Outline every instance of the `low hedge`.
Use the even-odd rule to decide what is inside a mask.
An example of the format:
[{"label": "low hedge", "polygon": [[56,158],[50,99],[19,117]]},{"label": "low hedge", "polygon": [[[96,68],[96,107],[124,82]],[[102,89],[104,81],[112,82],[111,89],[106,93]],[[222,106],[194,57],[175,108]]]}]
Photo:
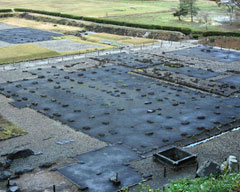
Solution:
[{"label": "low hedge", "polygon": [[202,35],[200,34],[194,34],[191,36],[195,39],[198,39],[202,37]]},{"label": "low hedge", "polygon": [[0,9],[0,13],[12,12],[12,9]]},{"label": "low hedge", "polygon": [[236,37],[240,37],[240,32],[229,32],[215,31],[206,31],[208,32],[204,32],[201,34],[205,37],[212,36],[227,36]]},{"label": "low hedge", "polygon": [[[113,20],[109,20],[102,18],[87,17],[68,14],[63,14],[59,12],[52,12],[48,11],[36,10],[21,8],[15,8],[14,10],[18,12],[23,12],[36,13],[53,16],[78,20],[82,20],[94,22],[96,23],[109,24],[121,26],[125,26],[130,27],[147,29],[154,30],[154,29],[158,30],[162,30],[175,31],[181,32],[186,35],[192,34],[195,38],[203,36],[205,37],[210,36],[227,36],[240,37],[240,32],[232,32],[212,31],[205,31],[207,32],[199,31],[193,31],[189,28],[178,27],[168,26],[155,25],[145,24],[126,22],[119,21]],[[5,9],[4,11],[8,12],[13,10],[9,9]]]},{"label": "low hedge", "polygon": [[143,24],[134,23],[118,21],[113,20],[109,20],[102,18],[96,18],[90,17],[78,16],[67,14],[61,14],[63,13],[45,11],[28,9],[20,8],[16,8],[15,11],[20,12],[24,12],[37,13],[46,15],[55,16],[72,19],[82,20],[89,21],[97,23],[110,24],[114,25],[131,27],[147,29],[152,29],[165,30],[182,32],[183,34],[188,35],[192,33],[191,29],[187,28],[176,27],[168,26],[155,25]]}]

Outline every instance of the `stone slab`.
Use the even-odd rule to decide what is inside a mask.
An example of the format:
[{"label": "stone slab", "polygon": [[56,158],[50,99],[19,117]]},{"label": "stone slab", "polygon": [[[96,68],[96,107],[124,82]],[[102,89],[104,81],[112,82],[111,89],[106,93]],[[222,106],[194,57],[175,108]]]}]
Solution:
[{"label": "stone slab", "polygon": [[[87,187],[89,192],[112,192],[122,188],[123,187],[127,187],[136,184],[142,180],[142,176],[138,173],[132,168],[128,166],[129,162],[135,160],[139,159],[136,153],[123,146],[109,146],[102,149],[84,154],[76,157],[79,162],[75,164],[65,167],[59,170],[59,172],[75,183],[81,188]],[[109,178],[114,177],[118,172],[119,179],[121,182],[120,186],[113,185],[109,180]]]}]

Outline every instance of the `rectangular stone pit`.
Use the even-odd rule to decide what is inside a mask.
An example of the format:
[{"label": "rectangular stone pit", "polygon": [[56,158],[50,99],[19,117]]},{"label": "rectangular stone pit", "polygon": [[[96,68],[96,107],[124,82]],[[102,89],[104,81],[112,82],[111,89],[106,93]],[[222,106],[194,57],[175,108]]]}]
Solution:
[{"label": "rectangular stone pit", "polygon": [[188,165],[192,165],[196,163],[196,158],[197,156],[181,149],[181,148],[176,147],[172,147],[154,154],[153,156],[153,160],[158,162],[169,167],[175,169],[173,170],[177,170]]}]

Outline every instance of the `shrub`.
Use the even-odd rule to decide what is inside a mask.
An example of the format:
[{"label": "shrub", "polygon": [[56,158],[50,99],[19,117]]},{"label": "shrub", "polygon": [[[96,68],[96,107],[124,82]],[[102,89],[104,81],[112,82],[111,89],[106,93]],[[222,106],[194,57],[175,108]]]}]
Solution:
[{"label": "shrub", "polygon": [[[158,189],[152,189],[148,186],[142,186],[137,190],[140,192],[219,192],[236,191],[236,192],[240,190],[240,173],[226,173],[222,175],[221,174],[218,178],[212,177],[214,176],[206,177],[202,177],[193,179],[187,178],[181,179],[170,183],[164,190]],[[123,189],[126,191],[124,192],[128,192],[131,190],[127,189]]]},{"label": "shrub", "polygon": [[194,34],[191,36],[195,39],[198,39],[203,36],[200,34]]},{"label": "shrub", "polygon": [[0,9],[0,13],[12,12],[12,9]]},{"label": "shrub", "polygon": [[215,39],[216,38],[212,37],[208,40],[212,43],[216,42],[215,41]]}]

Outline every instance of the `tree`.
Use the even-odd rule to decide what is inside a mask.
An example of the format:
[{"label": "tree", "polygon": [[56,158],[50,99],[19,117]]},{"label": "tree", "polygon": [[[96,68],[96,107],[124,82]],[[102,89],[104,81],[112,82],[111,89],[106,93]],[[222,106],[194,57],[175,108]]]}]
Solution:
[{"label": "tree", "polygon": [[198,14],[199,8],[195,5],[197,0],[180,0],[179,7],[179,8],[173,15],[178,17],[179,19],[180,20],[181,20],[181,16],[185,16],[189,14],[190,14],[191,20],[192,23],[193,21],[193,16],[196,16]]},{"label": "tree", "polygon": [[199,8],[195,5],[197,0],[183,0],[186,1],[188,10],[191,17],[191,22],[193,22],[193,16],[196,16],[198,14]]},{"label": "tree", "polygon": [[216,2],[218,5],[219,6],[227,4],[233,6],[237,6],[235,7],[240,8],[240,0],[216,0]]},{"label": "tree", "polygon": [[211,16],[208,11],[203,11],[202,13],[201,11],[199,15],[198,13],[198,22],[201,24],[205,24],[206,32],[208,30],[208,26],[211,25],[211,20],[212,22],[211,17]]},{"label": "tree", "polygon": [[181,0],[179,4],[179,9],[175,11],[177,12],[173,13],[173,16],[177,17],[175,16],[177,16],[180,22],[182,19],[181,20],[181,16],[185,16],[188,15],[188,11],[185,7],[185,5],[182,0]]},{"label": "tree", "polygon": [[240,8],[240,0],[232,0],[232,1],[235,5],[236,6],[239,8]]},{"label": "tree", "polygon": [[211,21],[210,16],[208,12],[206,12],[202,14],[202,16],[204,20],[206,27],[206,32],[208,29],[208,23]]}]

